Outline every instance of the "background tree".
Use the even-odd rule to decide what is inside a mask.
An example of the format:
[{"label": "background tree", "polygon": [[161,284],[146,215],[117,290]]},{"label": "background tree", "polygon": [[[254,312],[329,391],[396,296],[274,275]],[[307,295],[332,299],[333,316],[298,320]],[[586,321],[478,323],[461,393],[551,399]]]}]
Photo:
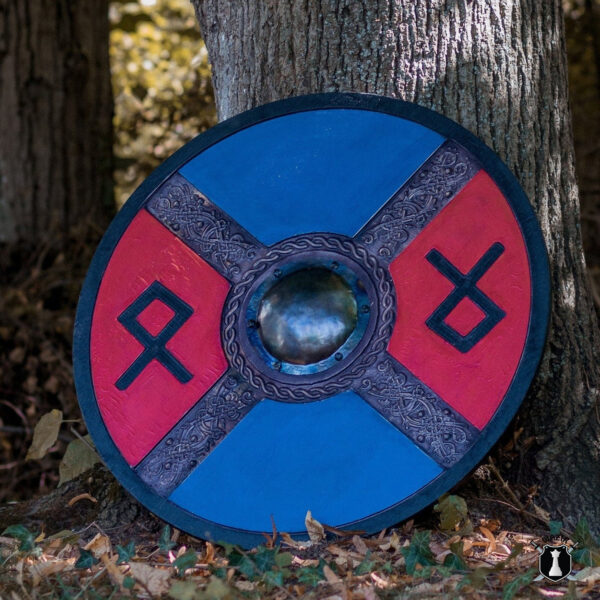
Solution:
[{"label": "background tree", "polygon": [[35,240],[49,228],[59,226],[65,229],[88,218],[96,220],[114,211],[112,191],[112,100],[108,53],[108,0],[1,0],[0,5],[0,142],[0,241]]},{"label": "background tree", "polygon": [[600,528],[600,411],[598,407],[600,335],[590,295],[580,235],[578,191],[575,176],[571,121],[568,103],[566,51],[562,8],[559,0],[492,0],[488,2],[421,0],[374,0],[366,3],[343,0],[278,1],[193,0],[213,69],[213,81],[219,118],[224,119],[259,104],[304,93],[336,91],[370,92],[409,100],[447,115],[480,137],[499,154],[520,181],[538,215],[550,257],[553,295],[551,330],[539,373],[514,427],[520,432],[520,459],[511,468],[511,480],[538,486],[541,501],[554,517],[575,519],[583,515]]}]

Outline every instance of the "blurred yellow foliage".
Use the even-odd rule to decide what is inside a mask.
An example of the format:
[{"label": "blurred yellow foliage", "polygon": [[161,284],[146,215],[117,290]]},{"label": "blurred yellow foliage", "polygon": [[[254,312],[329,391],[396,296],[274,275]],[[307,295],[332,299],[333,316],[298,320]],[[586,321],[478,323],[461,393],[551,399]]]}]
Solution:
[{"label": "blurred yellow foliage", "polygon": [[582,231],[588,269],[595,303],[600,316],[600,0],[563,0],[566,22],[566,34],[569,65],[569,88],[572,113],[577,172],[581,205]]},{"label": "blurred yellow foliage", "polygon": [[110,57],[115,106],[115,194],[118,207],[124,203],[134,190],[158,164],[199,133],[217,123],[207,53],[189,0],[115,0],[110,5],[111,34],[110,39]]}]

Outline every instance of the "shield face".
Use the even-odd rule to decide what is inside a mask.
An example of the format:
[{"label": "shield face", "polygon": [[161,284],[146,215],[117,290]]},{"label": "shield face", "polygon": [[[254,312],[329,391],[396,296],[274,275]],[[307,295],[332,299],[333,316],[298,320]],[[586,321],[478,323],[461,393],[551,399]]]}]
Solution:
[{"label": "shield face", "polygon": [[410,516],[451,488],[480,461],[513,417],[531,381],[541,355],[548,321],[549,282],[545,248],[534,214],[516,180],[492,152],[463,128],[435,113],[404,102],[369,95],[327,94],[292,99],[260,107],[219,125],[189,143],[149,177],[122,208],[100,244],[83,288],[77,315],[74,350],[77,391],[88,428],[107,465],[130,492],[157,515],[196,536],[251,545],[264,541],[261,532],[276,529],[303,537],[306,511],[327,525],[374,532]]},{"label": "shield face", "polygon": [[572,558],[567,545],[555,546],[544,545],[543,550],[539,557],[539,570],[542,575],[548,579],[556,582],[562,580],[570,574],[572,569]]}]

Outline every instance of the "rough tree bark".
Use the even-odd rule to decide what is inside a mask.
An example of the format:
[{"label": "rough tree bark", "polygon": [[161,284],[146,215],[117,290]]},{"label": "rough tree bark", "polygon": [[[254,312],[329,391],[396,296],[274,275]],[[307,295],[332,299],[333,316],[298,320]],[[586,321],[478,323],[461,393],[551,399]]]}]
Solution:
[{"label": "rough tree bark", "polygon": [[575,177],[571,123],[568,103],[566,51],[560,0],[491,0],[485,3],[468,0],[375,0],[363,3],[350,0],[239,0],[193,0],[210,57],[219,116],[222,120],[259,104],[299,94],[330,91],[370,92],[412,101],[445,114],[478,135],[500,155],[520,181],[537,212],[550,256],[553,303],[551,331],[538,375],[515,425],[524,428],[521,439],[532,440],[511,480],[539,486],[540,500],[555,518],[575,519],[585,514],[597,531],[600,524],[600,420],[598,404],[600,336],[589,292],[580,233],[578,192]]},{"label": "rough tree bark", "polygon": [[59,227],[67,228],[85,218],[97,219],[110,213],[112,206],[112,98],[108,54],[108,0],[0,0],[0,243],[22,239],[34,241],[42,232]]}]

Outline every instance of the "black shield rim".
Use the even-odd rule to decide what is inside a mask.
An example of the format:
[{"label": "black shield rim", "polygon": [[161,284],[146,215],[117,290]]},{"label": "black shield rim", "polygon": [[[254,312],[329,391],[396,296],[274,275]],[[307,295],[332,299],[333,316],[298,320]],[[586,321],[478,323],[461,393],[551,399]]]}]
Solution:
[{"label": "black shield rim", "polygon": [[[109,226],[94,255],[82,289],[75,319],[73,348],[74,376],[79,403],[89,432],[102,459],[126,490],[153,513],[180,529],[200,538],[236,543],[248,548],[265,542],[262,533],[234,528],[209,521],[191,513],[151,491],[125,460],[114,443],[102,419],[97,403],[91,376],[90,353],[90,332],[95,301],[106,267],[119,240],[148,197],[171,175],[197,154],[239,131],[270,119],[304,111],[328,109],[354,109],[380,112],[415,122],[459,143],[475,156],[483,168],[499,188],[511,207],[523,234],[529,260],[531,284],[531,309],[529,325],[523,353],[508,390],[498,408],[473,446],[455,466],[443,472],[408,498],[379,512],[340,527],[374,533],[402,521],[429,505],[463,479],[486,455],[512,420],[523,400],[537,369],[544,348],[550,317],[550,278],[546,247],[534,211],[514,175],[494,152],[466,129],[440,114],[412,103],[377,95],[352,93],[327,93],[301,96],[278,101],[255,108],[221,123],[196,137],[159,166],[135,191]],[[293,538],[306,540],[306,532],[290,532]]]}]

